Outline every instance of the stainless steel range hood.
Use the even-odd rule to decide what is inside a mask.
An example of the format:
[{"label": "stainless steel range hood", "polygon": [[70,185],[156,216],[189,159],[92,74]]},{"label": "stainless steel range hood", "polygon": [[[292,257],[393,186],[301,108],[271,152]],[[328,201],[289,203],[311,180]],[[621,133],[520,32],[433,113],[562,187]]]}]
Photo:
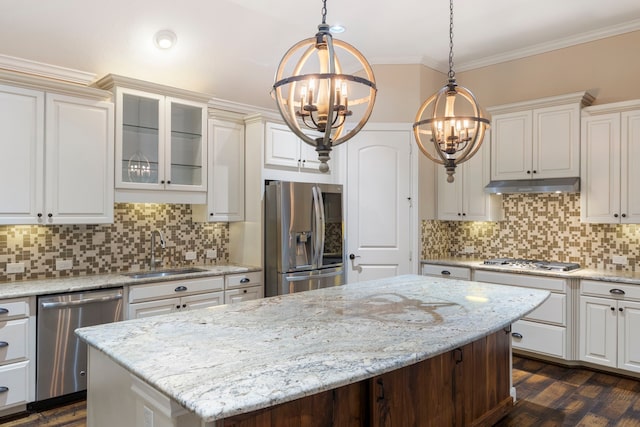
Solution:
[{"label": "stainless steel range hood", "polygon": [[572,177],[570,178],[558,178],[536,179],[510,180],[491,181],[484,189],[485,193],[499,194],[522,193],[550,193],[569,192],[574,193],[580,191],[580,177]]}]

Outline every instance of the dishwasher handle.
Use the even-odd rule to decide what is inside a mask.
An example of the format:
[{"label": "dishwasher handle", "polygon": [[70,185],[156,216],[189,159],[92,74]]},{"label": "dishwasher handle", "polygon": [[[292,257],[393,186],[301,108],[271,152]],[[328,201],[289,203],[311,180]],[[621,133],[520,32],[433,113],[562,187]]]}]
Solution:
[{"label": "dishwasher handle", "polygon": [[93,303],[97,303],[113,301],[120,300],[123,298],[122,294],[117,294],[115,295],[109,295],[101,297],[88,298],[71,301],[49,302],[42,302],[40,305],[42,309],[62,308],[79,306]]}]

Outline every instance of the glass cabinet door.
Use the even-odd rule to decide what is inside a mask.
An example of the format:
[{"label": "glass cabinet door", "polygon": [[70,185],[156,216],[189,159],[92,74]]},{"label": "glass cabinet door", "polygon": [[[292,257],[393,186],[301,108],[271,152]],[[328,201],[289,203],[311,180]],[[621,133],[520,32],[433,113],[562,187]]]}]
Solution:
[{"label": "glass cabinet door", "polygon": [[167,116],[169,120],[167,137],[170,141],[166,159],[167,178],[172,187],[177,186],[181,189],[187,190],[191,189],[198,190],[206,190],[206,166],[204,146],[204,132],[206,120],[206,109],[203,105],[182,100],[168,98],[168,109]]},{"label": "glass cabinet door", "polygon": [[127,92],[122,91],[118,119],[122,121],[118,129],[121,133],[121,140],[118,148],[116,170],[116,179],[120,187],[131,188],[156,188],[164,178],[162,168],[164,157],[161,135],[163,135],[163,124],[162,119],[164,111],[163,97],[150,94],[143,94],[135,91]]},{"label": "glass cabinet door", "polygon": [[117,88],[118,104],[116,158],[116,187],[128,189],[189,191],[206,192],[206,128],[207,104],[168,97],[131,89]]}]

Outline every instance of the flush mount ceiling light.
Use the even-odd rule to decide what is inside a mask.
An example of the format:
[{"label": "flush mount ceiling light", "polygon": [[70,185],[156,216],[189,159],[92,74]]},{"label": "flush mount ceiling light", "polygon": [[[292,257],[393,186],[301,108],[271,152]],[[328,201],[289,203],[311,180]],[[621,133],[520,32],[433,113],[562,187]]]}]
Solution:
[{"label": "flush mount ceiling light", "polygon": [[176,44],[177,40],[177,36],[173,31],[169,30],[162,30],[157,32],[154,36],[154,42],[157,47],[161,49],[166,50],[172,48]]},{"label": "flush mount ceiling light", "polygon": [[[327,164],[331,148],[348,140],[357,134],[366,123],[372,111],[377,90],[373,73],[370,65],[361,53],[351,45],[333,38],[330,32],[330,27],[326,22],[326,0],[323,0],[322,21],[315,36],[301,41],[290,48],[282,59],[276,72],[272,93],[275,99],[280,113],[288,127],[304,142],[315,147],[320,161],[319,171],[326,172],[330,169]],[[362,70],[362,77],[342,73],[345,66]],[[350,124],[356,124],[346,129],[347,118]]]},{"label": "flush mount ceiling light", "polygon": [[[419,148],[428,158],[437,163],[444,165],[448,175],[447,182],[453,182],[456,165],[470,159],[478,150],[482,143],[485,132],[490,123],[488,119],[482,117],[481,110],[472,92],[456,83],[455,74],[453,70],[453,0],[450,0],[450,18],[449,35],[450,41],[448,83],[424,102],[418,111],[413,125],[414,135]],[[428,150],[429,140],[435,147],[436,155],[432,155]]]}]

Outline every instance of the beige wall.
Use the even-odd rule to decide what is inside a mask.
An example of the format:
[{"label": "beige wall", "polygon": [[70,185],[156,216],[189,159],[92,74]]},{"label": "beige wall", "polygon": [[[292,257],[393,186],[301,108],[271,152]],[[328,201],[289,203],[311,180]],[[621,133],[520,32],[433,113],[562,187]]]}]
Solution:
[{"label": "beige wall", "polygon": [[[588,90],[597,97],[593,105],[640,98],[640,31],[629,33],[529,57],[493,65],[470,71],[456,73],[458,83],[470,89],[484,108],[498,105]],[[418,108],[427,97],[446,83],[446,75],[421,65],[373,65],[379,91],[371,122],[413,122]]]},{"label": "beige wall", "polygon": [[370,120],[372,122],[390,122],[413,123],[418,109],[422,103],[430,94],[445,84],[445,75],[441,73],[417,64],[408,65],[372,65],[378,89],[376,102]]}]

